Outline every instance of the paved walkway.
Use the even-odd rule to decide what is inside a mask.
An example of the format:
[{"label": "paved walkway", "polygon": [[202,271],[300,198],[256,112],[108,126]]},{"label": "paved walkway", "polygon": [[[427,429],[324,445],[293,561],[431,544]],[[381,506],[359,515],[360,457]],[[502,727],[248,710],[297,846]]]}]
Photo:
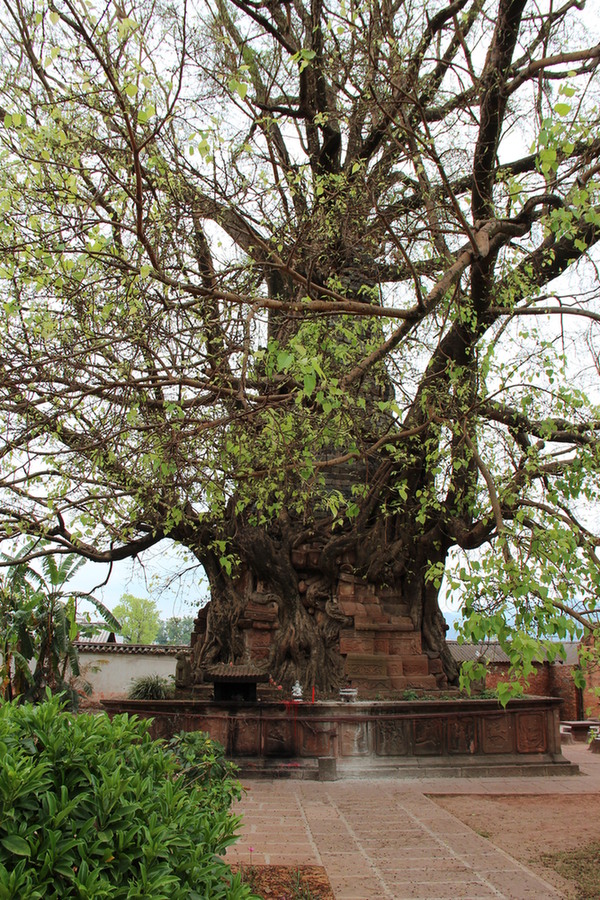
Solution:
[{"label": "paved walkway", "polygon": [[320,782],[243,780],[248,792],[238,807],[244,818],[241,840],[227,853],[229,863],[253,864],[320,865],[325,867],[337,900],[406,900],[411,897],[426,900],[489,900],[558,900],[563,896],[534,872],[480,836],[430,799],[431,794],[573,794],[600,793],[600,756],[589,752],[586,745],[574,744],[563,748],[564,755],[580,766],[582,775],[527,778],[453,778]]}]

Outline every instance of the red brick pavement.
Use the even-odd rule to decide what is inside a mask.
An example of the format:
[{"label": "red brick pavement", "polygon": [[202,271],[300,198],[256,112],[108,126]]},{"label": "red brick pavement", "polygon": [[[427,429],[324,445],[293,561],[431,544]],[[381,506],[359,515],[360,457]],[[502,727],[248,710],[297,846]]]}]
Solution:
[{"label": "red brick pavement", "polygon": [[323,783],[292,780],[280,781],[243,781],[248,791],[237,809],[244,817],[240,841],[227,852],[228,862],[248,864],[324,865],[337,900],[457,900],[464,897],[473,900],[558,900],[562,896],[542,878],[479,835],[428,798],[433,794],[515,794],[600,793],[600,755],[591,754],[585,745],[569,745],[563,753],[580,766],[582,775],[527,778],[465,778],[350,780]]}]

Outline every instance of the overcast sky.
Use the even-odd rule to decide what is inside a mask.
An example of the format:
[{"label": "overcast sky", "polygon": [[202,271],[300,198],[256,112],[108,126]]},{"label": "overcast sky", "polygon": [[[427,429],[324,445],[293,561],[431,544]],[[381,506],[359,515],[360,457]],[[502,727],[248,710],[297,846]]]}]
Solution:
[{"label": "overcast sky", "polygon": [[82,567],[69,585],[77,590],[93,592],[97,598],[112,610],[124,593],[155,600],[162,619],[193,615],[209,593],[207,580],[201,567],[188,553],[187,557],[169,541],[164,541],[156,547],[140,555],[138,559],[113,563],[108,583],[103,585],[109,574],[109,566],[105,564],[89,563]]}]

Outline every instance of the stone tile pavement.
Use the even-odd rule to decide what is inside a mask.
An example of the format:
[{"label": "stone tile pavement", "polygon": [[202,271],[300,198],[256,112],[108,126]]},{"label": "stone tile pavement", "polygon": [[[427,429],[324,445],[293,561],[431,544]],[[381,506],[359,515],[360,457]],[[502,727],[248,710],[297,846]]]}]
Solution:
[{"label": "stone tile pavement", "polygon": [[563,896],[534,872],[480,836],[429,798],[437,794],[571,794],[600,793],[600,755],[590,753],[585,744],[564,746],[563,754],[580,766],[582,775],[524,778],[463,778],[352,780],[331,782],[243,780],[247,792],[237,811],[244,816],[241,839],[227,852],[227,861],[240,864],[322,865],[326,870],[337,900],[407,900],[414,897],[423,900],[489,900],[558,900]]}]

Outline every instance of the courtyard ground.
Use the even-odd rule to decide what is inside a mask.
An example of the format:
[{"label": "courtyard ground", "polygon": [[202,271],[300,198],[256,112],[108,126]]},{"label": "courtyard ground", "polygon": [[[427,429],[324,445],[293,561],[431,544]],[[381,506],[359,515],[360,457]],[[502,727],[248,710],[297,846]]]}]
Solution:
[{"label": "courtyard ground", "polygon": [[[424,900],[488,900],[557,900],[561,898],[592,900],[593,895],[578,882],[579,875],[559,875],[548,855],[565,850],[574,852],[600,841],[600,755],[590,753],[585,744],[563,747],[565,755],[580,766],[581,775],[526,778],[459,778],[341,781],[325,783],[294,781],[244,781],[248,790],[238,809],[244,814],[243,838],[228,852],[227,861],[258,872],[263,865],[286,866],[293,884],[282,889],[276,869],[266,870],[266,900],[294,900],[298,898],[332,900],[326,886],[329,880],[335,900],[407,900],[414,897]],[[302,879],[302,866],[313,866],[318,880]]]}]

